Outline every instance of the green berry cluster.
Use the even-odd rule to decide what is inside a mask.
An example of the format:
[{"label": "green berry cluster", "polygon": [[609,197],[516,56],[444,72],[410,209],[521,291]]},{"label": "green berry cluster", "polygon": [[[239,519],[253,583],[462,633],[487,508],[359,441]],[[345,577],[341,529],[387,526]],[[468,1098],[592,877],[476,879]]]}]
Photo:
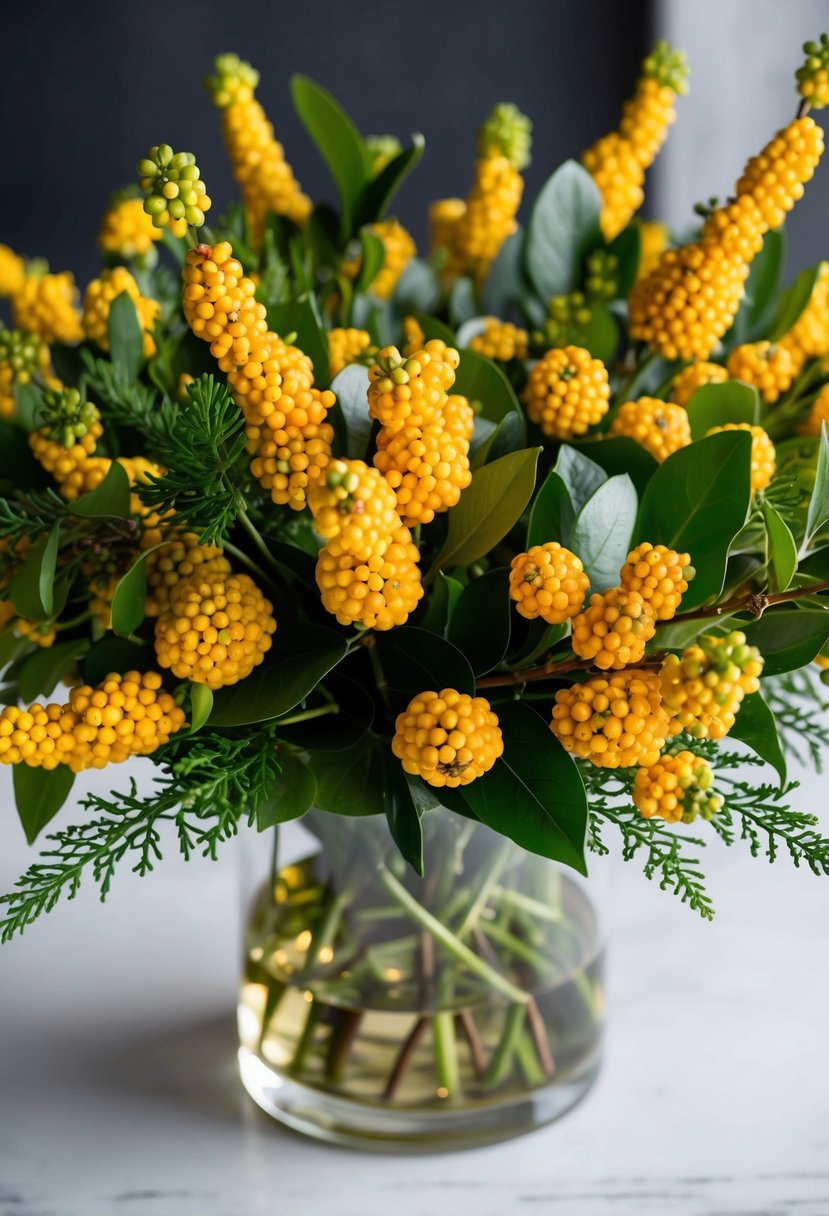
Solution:
[{"label": "green berry cluster", "polygon": [[689,66],[687,56],[683,51],[673,47],[665,40],[659,40],[651,53],[643,62],[643,75],[654,80],[661,86],[670,88],[676,93],[681,95],[686,93],[688,89]]},{"label": "green berry cluster", "polygon": [[83,400],[79,391],[75,388],[66,388],[58,390],[47,390],[43,393],[39,421],[48,438],[68,449],[87,435],[91,429],[99,424],[100,415],[94,403]]},{"label": "green berry cluster", "polygon": [[618,258],[605,249],[597,249],[586,258],[585,293],[589,300],[600,302],[604,302],[615,298],[618,292],[619,284],[618,272],[619,268]]},{"label": "green berry cluster", "polygon": [[211,204],[193,154],[185,152],[175,153],[168,144],[151,147],[147,157],[138,162],[139,185],[145,193],[144,208],[156,228],[168,227],[170,223],[183,221],[193,227],[200,227],[204,224],[205,214]]},{"label": "green berry cluster", "polygon": [[531,157],[531,137],[532,125],[531,120],[512,103],[499,103],[493,110],[482,126],[479,135],[479,151],[482,156],[502,155],[508,159],[514,167],[520,171],[529,165]]},{"label": "green berry cluster", "polygon": [[19,329],[0,329],[0,363],[10,367],[17,383],[25,383],[39,369],[40,345],[37,338],[31,334]]}]

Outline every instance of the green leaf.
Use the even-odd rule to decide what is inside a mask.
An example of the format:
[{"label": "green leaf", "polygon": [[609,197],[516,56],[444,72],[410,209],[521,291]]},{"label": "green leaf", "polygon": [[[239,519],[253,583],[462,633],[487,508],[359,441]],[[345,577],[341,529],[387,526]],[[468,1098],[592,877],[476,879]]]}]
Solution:
[{"label": "green leaf", "polygon": [[[711,620],[698,618],[689,620],[676,620],[658,623],[654,636],[647,648],[650,653],[662,650],[683,650],[703,634],[712,632]],[[716,619],[716,630],[719,631],[729,626],[733,619],[733,614],[724,614]]]},{"label": "green leaf", "polygon": [[557,860],[586,875],[585,840],[588,817],[587,797],[578,769],[540,716],[526,704],[515,702],[496,706],[504,741],[504,754],[489,772],[463,788],[464,797],[481,821],[527,850]]},{"label": "green leaf", "polygon": [[18,684],[21,699],[29,703],[40,697],[49,697],[61,679],[76,660],[89,650],[89,642],[82,639],[74,639],[39,650],[25,660],[20,669]]},{"label": "green leaf", "polygon": [[315,754],[314,759],[314,773],[317,782],[316,805],[328,812],[347,816],[382,815],[385,811],[386,772],[383,754],[374,738],[366,737],[353,747],[342,751]]},{"label": "green leaf", "polygon": [[519,519],[531,498],[535,484],[537,462],[541,448],[531,448],[508,454],[476,471],[469,488],[462,494],[459,503],[448,512],[448,530],[445,543],[434,563],[430,575],[443,567],[466,566],[488,553],[506,535]]},{"label": "green leaf", "polygon": [[774,343],[784,336],[796,322],[810,301],[813,292],[824,263],[820,262],[814,267],[803,270],[797,277],[792,285],[780,296],[775,320],[768,339]]},{"label": "green leaf", "polygon": [[693,440],[703,439],[711,428],[732,423],[753,425],[759,422],[760,412],[759,395],[756,388],[736,380],[726,382],[702,385],[693,395],[688,403],[687,410]]},{"label": "green leaf", "polygon": [[144,621],[146,598],[146,564],[148,557],[160,546],[156,545],[140,554],[119,581],[113,595],[111,607],[111,626],[114,632],[125,638],[131,637]]},{"label": "green leaf", "polygon": [[769,579],[769,590],[773,593],[786,590],[790,585],[798,566],[798,551],[794,538],[787,524],[770,502],[764,499],[762,506],[763,516],[766,530]]},{"label": "green leaf", "polygon": [[639,222],[634,222],[622,231],[608,246],[608,251],[611,255],[616,257],[618,265],[617,274],[618,285],[617,294],[620,299],[626,299],[637,277],[641,259],[641,234]]},{"label": "green leaf", "polygon": [[337,707],[337,712],[286,725],[276,722],[279,738],[295,747],[312,752],[344,750],[354,746],[372,726],[375,715],[375,704],[372,694],[376,690],[366,681],[359,683],[337,671],[325,678],[325,694],[319,688],[307,698],[308,709],[331,707],[332,701]]},{"label": "green leaf", "polygon": [[481,289],[481,304],[487,314],[504,317],[519,304],[526,289],[526,283],[523,270],[523,246],[525,237],[523,231],[518,230],[505,241],[491,267],[487,278]]},{"label": "green leaf", "polygon": [[81,661],[81,669],[84,681],[90,684],[97,684],[111,672],[121,672],[131,670],[143,670],[157,666],[152,645],[130,641],[108,633],[104,638],[92,645]]},{"label": "green leaf", "polygon": [[111,361],[124,367],[131,379],[137,378],[143,359],[143,334],[134,301],[126,292],[121,292],[113,301],[110,307],[107,324],[108,339]]},{"label": "green leaf", "polygon": [[314,624],[291,624],[277,630],[267,662],[238,684],[222,689],[215,694],[213,708],[209,721],[211,726],[239,726],[277,718],[291,710],[310,693],[324,676],[341,662],[349,649],[346,640],[326,627]]},{"label": "green leaf", "polygon": [[440,691],[445,688],[453,688],[462,693],[474,694],[475,680],[471,666],[463,653],[443,637],[413,626],[402,626],[376,635],[375,644],[388,691],[395,703],[404,706],[416,695],[428,690]]},{"label": "green leaf", "polygon": [[210,716],[212,710],[214,697],[212,691],[207,685],[199,683],[190,683],[191,704],[190,723],[190,733],[195,733],[206,723]]},{"label": "green leaf", "polygon": [[[526,443],[526,427],[523,415],[512,412],[505,416],[483,440],[476,446],[474,434],[471,450],[474,454],[471,461],[471,466],[473,473],[487,464],[524,447]],[[477,432],[481,425],[492,426],[487,420],[480,417],[475,419]]]},{"label": "green leaf", "polygon": [[554,470],[564,483],[568,491],[574,511],[578,513],[595,492],[607,479],[607,473],[597,462],[585,455],[581,449],[565,444],[560,449]]},{"label": "green leaf", "polygon": [[48,476],[42,466],[35,460],[28,443],[26,434],[20,427],[0,418],[0,478],[4,478],[16,485],[23,485],[34,488],[46,483]]},{"label": "green leaf", "polygon": [[351,233],[363,193],[372,178],[372,164],[368,150],[356,126],[340,105],[329,92],[304,75],[297,74],[291,78],[291,91],[295,107],[299,116],[326,163],[337,187],[342,214],[344,237]]},{"label": "green leaf", "polygon": [[625,473],[611,478],[600,485],[578,514],[570,535],[570,547],[581,559],[591,584],[591,591],[604,591],[619,584],[620,570],[626,559],[631,547],[630,543],[637,516],[638,498],[632,481]]},{"label": "green leaf", "polygon": [[30,382],[24,385],[16,385],[14,390],[15,402],[15,419],[18,425],[28,432],[33,431],[39,424],[42,412],[43,400],[41,391],[34,383]]},{"label": "green leaf", "polygon": [[786,243],[785,232],[783,228],[766,232],[762,248],[752,261],[749,276],[746,282],[743,299],[730,335],[725,338],[728,347],[765,338],[771,326],[776,303],[778,299],[786,257]]},{"label": "green leaf", "polygon": [[330,378],[327,334],[322,323],[316,299],[310,295],[306,295],[297,300],[268,307],[268,327],[282,335],[297,333],[296,344],[312,361],[314,372],[314,383],[319,388],[327,388]]},{"label": "green leaf", "polygon": [[696,570],[696,576],[683,597],[683,611],[697,607],[722,591],[730,545],[745,523],[751,499],[750,478],[751,435],[743,431],[726,431],[704,438],[672,454],[659,467],[648,485],[641,505],[637,533],[639,539],[664,544],[680,552],[687,551]]},{"label": "green leaf", "polygon": [[560,474],[554,469],[548,475],[534,499],[529,518],[527,540],[528,548],[533,546],[555,541],[567,547],[575,517],[575,512],[568,488]]},{"label": "green leaf", "polygon": [[590,320],[580,331],[578,344],[588,350],[592,356],[609,365],[613,360],[619,345],[620,331],[614,316],[604,304],[593,304],[590,308]]},{"label": "green leaf", "polygon": [[360,271],[355,286],[355,290],[363,293],[367,292],[385,263],[385,246],[379,237],[368,229],[364,228],[359,231],[359,237],[362,253]]},{"label": "green leaf", "polygon": [[729,733],[731,737],[742,742],[752,749],[758,756],[772,766],[778,774],[781,786],[785,785],[787,778],[787,768],[778,733],[775,718],[760,692],[746,696],[742,702],[734,725]]},{"label": "green leaf", "polygon": [[284,749],[279,754],[281,772],[274,785],[271,795],[257,807],[256,819],[257,830],[261,832],[276,825],[300,818],[314,804],[317,794],[317,780],[312,770],[305,763],[292,753]]},{"label": "green leaf", "polygon": [[748,642],[759,648],[765,659],[763,676],[779,675],[805,666],[814,660],[829,640],[829,610],[816,608],[776,608],[767,610],[758,621],[743,626]]},{"label": "green leaf", "polygon": [[368,369],[358,364],[346,366],[335,378],[331,387],[336,396],[344,420],[346,431],[346,449],[348,457],[352,459],[365,459],[374,422],[368,412],[367,396],[368,382]]},{"label": "green leaf", "polygon": [[457,580],[439,571],[427,598],[426,609],[418,623],[421,628],[441,635],[445,633],[455,606],[463,590],[463,585]]},{"label": "green leaf", "polygon": [[810,541],[829,520],[829,442],[825,423],[821,423],[821,433],[818,447],[815,480],[808,507],[806,527],[806,542]]},{"label": "green leaf", "polygon": [[483,675],[498,665],[508,649],[511,629],[511,602],[509,594],[509,570],[496,568],[469,582],[458,600],[451,618],[447,634],[449,640],[463,652],[477,675]]},{"label": "green leaf", "polygon": [[466,397],[472,403],[480,402],[480,415],[496,423],[513,413],[523,422],[523,415],[514,390],[501,367],[473,350],[465,349],[460,352],[460,361],[452,391]]},{"label": "green leaf", "polygon": [[60,764],[52,770],[32,767],[24,764],[15,764],[13,768],[13,781],[16,807],[28,843],[32,844],[43,829],[57,814],[67,799],[74,783],[75,775],[67,765]]},{"label": "green leaf", "polygon": [[584,256],[602,242],[599,221],[602,203],[599,191],[592,177],[581,165],[571,160],[565,162],[547,181],[539,193],[530,216],[524,244],[524,267],[540,298],[546,302],[550,297],[571,292],[580,286]]},{"label": "green leaf", "polygon": [[70,513],[88,518],[113,517],[125,519],[131,515],[131,489],[128,476],[123,466],[117,460],[113,460],[103,481],[93,490],[83,495],[74,502],[70,502],[67,508]]},{"label": "green leaf", "polygon": [[32,546],[22,565],[9,583],[9,597],[17,613],[28,621],[38,621],[50,618],[54,610],[54,584],[60,536],[60,520],[53,525],[48,537],[42,538]]},{"label": "green leaf", "polygon": [[[437,307],[442,295],[440,284],[435,269],[427,262],[414,256],[408,263],[395,289],[393,300],[393,312],[399,317],[412,313],[422,312],[427,314]],[[400,328],[397,322],[394,327],[394,332]]]},{"label": "green leaf", "polygon": [[402,151],[382,169],[380,173],[366,186],[359,210],[359,221],[364,224],[382,219],[403,182],[421,160],[425,149],[425,140],[422,134],[416,133],[412,135],[411,147]]},{"label": "green leaf", "polygon": [[462,325],[476,316],[478,311],[478,305],[474,283],[468,276],[460,276],[452,285],[449,296],[448,309],[451,321],[456,326]]},{"label": "green leaf", "polygon": [[601,467],[608,476],[626,473],[630,476],[640,496],[644,494],[645,488],[659,466],[655,458],[638,443],[628,436],[613,436],[579,444],[574,450]]},{"label": "green leaf", "polygon": [[418,876],[422,877],[424,872],[422,810],[416,805],[405,773],[397,757],[387,748],[383,753],[385,773],[385,811],[391,835],[401,854]]}]

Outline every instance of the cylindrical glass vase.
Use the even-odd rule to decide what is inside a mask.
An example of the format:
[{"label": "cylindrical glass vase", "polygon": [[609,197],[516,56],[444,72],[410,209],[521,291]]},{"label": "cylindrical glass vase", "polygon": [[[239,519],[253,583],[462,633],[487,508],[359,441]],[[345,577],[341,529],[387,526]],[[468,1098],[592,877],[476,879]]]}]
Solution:
[{"label": "cylindrical glass vase", "polygon": [[604,938],[598,893],[603,883],[527,852],[485,827],[438,808],[424,815],[425,877],[418,878],[393,847],[385,820],[310,812],[303,821],[305,846],[297,861],[284,861],[274,831],[247,837],[244,962],[239,1004],[240,1070],[244,1086],[261,1107],[284,1123],[313,1136],[345,1145],[401,1151],[451,1149],[497,1141],[531,1130],[562,1115],[587,1091],[598,1070],[604,1012]]}]

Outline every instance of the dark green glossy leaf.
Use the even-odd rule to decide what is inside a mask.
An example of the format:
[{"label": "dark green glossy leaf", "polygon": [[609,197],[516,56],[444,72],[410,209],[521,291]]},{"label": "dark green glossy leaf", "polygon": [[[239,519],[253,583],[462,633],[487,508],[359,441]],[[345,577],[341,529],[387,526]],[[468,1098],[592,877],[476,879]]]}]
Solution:
[{"label": "dark green glossy leaf", "polygon": [[385,247],[381,239],[374,233],[365,228],[360,230],[359,237],[362,253],[360,270],[354,290],[364,293],[369,290],[371,285],[382,268],[385,261]]},{"label": "dark green glossy leaf", "polygon": [[131,490],[128,476],[123,466],[115,459],[111,463],[104,479],[96,488],[68,505],[68,510],[73,514],[89,518],[96,518],[110,516],[125,519],[131,515]]},{"label": "dark green glossy leaf", "polygon": [[383,218],[395,195],[406,178],[418,164],[422,157],[425,149],[425,140],[422,134],[416,133],[412,135],[412,146],[402,151],[381,170],[374,179],[367,184],[359,208],[359,222],[369,223]]},{"label": "dark green glossy leaf", "polygon": [[67,799],[74,783],[74,772],[66,765],[60,764],[53,770],[31,767],[24,764],[15,764],[13,768],[13,782],[16,806],[28,843],[32,844],[43,829],[57,814]]},{"label": "dark green glossy leaf", "polygon": [[98,684],[109,672],[140,671],[156,667],[154,651],[151,645],[138,643],[109,634],[93,644],[81,661],[81,669],[84,681],[90,684]]},{"label": "dark green glossy leaf", "polygon": [[622,299],[626,299],[637,277],[641,258],[641,237],[640,226],[638,222],[634,222],[622,231],[608,246],[608,252],[616,257],[618,265],[617,276],[618,285],[617,296]]},{"label": "dark green glossy leaf", "polygon": [[547,181],[539,193],[529,219],[524,246],[524,268],[543,302],[556,295],[569,293],[580,287],[584,260],[587,253],[601,243],[599,220],[602,203],[598,188],[589,173],[579,164],[571,160],[564,163]]},{"label": "dark green glossy leaf", "polygon": [[131,379],[137,378],[143,359],[143,334],[134,301],[126,292],[121,292],[113,301],[110,307],[107,324],[108,341],[111,361],[124,367]]},{"label": "dark green glossy leaf", "polygon": [[111,605],[111,626],[114,632],[125,638],[130,637],[140,627],[145,615],[146,593],[146,561],[158,546],[154,546],[139,555],[130,568],[121,578],[116,586]]},{"label": "dark green glossy leaf", "polygon": [[385,811],[386,768],[381,747],[388,747],[387,743],[379,744],[369,736],[353,747],[340,751],[314,754],[314,773],[317,783],[316,804],[320,809],[333,813],[347,816],[382,815]]},{"label": "dark green glossy leaf", "polygon": [[422,816],[423,812],[415,803],[407,778],[397,757],[387,748],[383,753],[385,772],[385,809],[391,835],[401,854],[418,876],[422,877],[424,872]]},{"label": "dark green glossy leaf", "polygon": [[272,719],[288,713],[312,691],[323,677],[345,657],[348,648],[345,640],[331,630],[316,624],[294,624],[281,627],[274,636],[274,643],[266,662],[245,679],[216,693],[212,712],[209,721],[211,726],[238,726]]},{"label": "dark green glossy leaf", "polygon": [[767,500],[762,503],[763,517],[766,529],[769,582],[769,590],[773,593],[786,590],[790,585],[798,566],[798,557],[797,546],[789,527],[776,509]]},{"label": "dark green glossy leaf", "polygon": [[462,494],[459,502],[448,514],[448,529],[446,541],[431,570],[468,565],[485,555],[506,535],[519,519],[531,498],[535,484],[536,468],[540,447],[519,451],[502,457],[477,471],[469,488]]},{"label": "dark green glossy leaf", "polygon": [[560,449],[556,463],[555,470],[567,488],[574,511],[578,513],[595,492],[607,479],[607,473],[600,465],[578,448],[565,444]]},{"label": "dark green glossy leaf", "polygon": [[785,232],[782,228],[766,233],[761,251],[754,257],[745,287],[743,300],[731,331],[726,340],[727,347],[766,338],[771,325],[779,295],[786,257],[786,243]]},{"label": "dark green glossy leaf", "polygon": [[565,546],[568,545],[573,524],[575,520],[575,512],[568,488],[560,474],[554,469],[549,474],[534,499],[529,518],[527,541],[528,547],[556,541]]},{"label": "dark green glossy leaf", "polygon": [[806,525],[806,540],[810,540],[829,520],[829,437],[827,437],[826,424],[822,423],[817,455],[817,460],[814,487],[809,502]]},{"label": "dark green glossy leaf", "polygon": [[625,436],[612,436],[579,444],[575,450],[599,466],[608,475],[628,474],[633,482],[639,495],[643,495],[647,485],[659,466],[654,457],[632,438]]},{"label": "dark green glossy leaf", "polygon": [[364,366],[353,364],[344,368],[335,378],[331,386],[336,396],[346,426],[346,447],[348,457],[354,459],[364,459],[367,453],[373,422],[369,414],[367,401],[368,371]]},{"label": "dark green glossy leaf", "polygon": [[814,660],[829,640],[829,609],[811,608],[781,608],[768,609],[759,620],[743,627],[749,643],[759,648],[765,659],[764,676],[777,675],[803,667]]},{"label": "dark green glossy leaf", "polygon": [[297,333],[296,344],[312,361],[314,372],[314,383],[319,388],[325,389],[329,383],[329,361],[327,336],[321,320],[316,299],[309,294],[302,298],[287,303],[272,305],[268,310],[268,323],[270,328],[281,335]]},{"label": "dark green glossy leaf", "polygon": [[331,94],[306,76],[296,74],[291,81],[291,90],[295,107],[300,118],[329,168],[337,188],[343,217],[344,235],[350,234],[362,196],[372,177],[372,165],[368,150],[356,126]]},{"label": "dark green glossy leaf", "polygon": [[377,652],[385,678],[388,692],[392,695],[396,705],[405,706],[415,695],[431,689],[439,691],[445,688],[453,688],[460,692],[470,694],[474,693],[475,683],[473,671],[464,654],[443,637],[412,626],[402,626],[375,636]]},{"label": "dark green glossy leaf", "polygon": [[207,685],[196,683],[191,683],[190,688],[191,699],[190,732],[195,733],[206,723],[210,716],[213,705],[213,692]]},{"label": "dark green glossy leaf", "polygon": [[693,395],[688,403],[687,410],[693,440],[701,439],[714,427],[732,423],[753,425],[759,422],[760,412],[760,400],[756,388],[733,379],[724,383],[703,385]]},{"label": "dark green glossy leaf", "polygon": [[734,725],[729,733],[731,737],[739,740],[747,745],[761,758],[775,769],[779,777],[781,786],[785,784],[787,779],[787,768],[774,717],[760,692],[747,696],[742,702]]},{"label": "dark green glossy leaf", "polygon": [[509,570],[496,568],[470,581],[459,598],[451,618],[447,635],[449,640],[463,652],[477,675],[482,675],[496,667],[504,656],[509,646],[511,622],[511,603],[509,595]]},{"label": "dark green glossy leaf", "polygon": [[582,780],[575,764],[558,742],[543,719],[525,703],[514,702],[497,706],[497,711],[504,738],[504,754],[488,773],[463,788],[464,797],[480,820],[529,851],[557,860],[586,874],[585,841],[588,817],[588,804]]},{"label": "dark green glossy leaf", "polygon": [[[471,462],[473,473],[484,465],[523,448],[526,443],[526,427],[523,415],[516,412],[511,412],[505,416],[483,440],[477,447],[474,438],[470,449],[474,452]],[[482,422],[487,423],[486,419],[476,418],[476,431]]]},{"label": "dark green glossy leaf", "polygon": [[483,310],[488,314],[505,318],[520,302],[527,287],[523,269],[523,251],[524,233],[520,229],[505,240],[491,267],[487,278],[481,289],[481,302]]},{"label": "dark green glossy leaf", "polygon": [[683,610],[697,607],[710,597],[717,597],[722,590],[730,545],[745,523],[750,503],[750,469],[751,437],[747,431],[728,431],[704,438],[676,452],[660,465],[647,487],[640,510],[637,534],[640,539],[669,546],[680,552],[687,551],[696,570],[696,576],[683,597]]},{"label": "dark green glossy leaf", "polygon": [[444,634],[455,606],[463,590],[463,584],[439,571],[429,593],[426,608],[418,623],[423,629],[439,634]]},{"label": "dark green glossy leaf", "polygon": [[74,639],[69,641],[56,643],[50,647],[39,650],[25,660],[20,669],[18,683],[21,699],[29,703],[39,698],[50,696],[61,679],[78,659],[88,651],[89,643],[82,639]]},{"label": "dark green glossy leaf", "polygon": [[24,385],[17,385],[14,390],[15,402],[15,419],[18,425],[28,432],[34,430],[40,423],[43,402],[42,393],[34,383],[30,382]]},{"label": "dark green glossy leaf", "polygon": [[56,521],[48,536],[42,538],[32,546],[22,565],[10,581],[9,598],[20,616],[30,621],[38,621],[50,618],[53,614],[55,602],[54,583],[60,536],[60,522]]},{"label": "dark green glossy leaf", "polygon": [[803,270],[788,289],[780,296],[774,323],[769,336],[770,341],[777,341],[792,328],[809,302],[818,279],[823,263],[818,263],[816,266]]},{"label": "dark green glossy leaf", "polygon": [[354,746],[369,730],[375,718],[375,703],[369,690],[371,686],[342,675],[337,671],[325,678],[325,697],[319,688],[307,698],[307,707],[312,710],[333,704],[337,706],[337,712],[286,725],[276,722],[279,738],[295,746],[311,752],[341,750]]},{"label": "dark green glossy leaf", "polygon": [[593,304],[590,310],[590,319],[580,332],[579,345],[588,350],[592,356],[606,364],[610,364],[614,358],[619,344],[620,331],[617,322],[607,307],[601,304]]},{"label": "dark green glossy leaf", "polygon": [[263,831],[276,825],[300,818],[314,804],[317,794],[317,780],[311,768],[291,752],[282,749],[279,757],[281,772],[269,797],[257,807],[256,819],[258,831]]},{"label": "dark green glossy leaf", "polygon": [[585,571],[590,579],[591,591],[600,592],[619,585],[620,570],[627,557],[636,520],[638,500],[633,483],[627,475],[623,474],[611,478],[600,485],[578,514],[570,534],[570,543],[573,551],[581,558]]}]

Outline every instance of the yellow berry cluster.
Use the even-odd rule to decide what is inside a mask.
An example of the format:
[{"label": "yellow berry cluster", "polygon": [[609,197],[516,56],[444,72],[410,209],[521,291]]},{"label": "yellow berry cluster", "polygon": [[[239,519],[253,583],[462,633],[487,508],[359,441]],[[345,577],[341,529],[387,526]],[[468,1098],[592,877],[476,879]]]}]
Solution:
[{"label": "yellow berry cluster", "polygon": [[399,521],[390,534],[382,553],[374,553],[364,561],[343,550],[335,539],[320,550],[316,570],[316,579],[323,605],[343,625],[357,624],[364,628],[384,631],[403,624],[422,598],[423,590],[418,563],[419,555],[408,528]]},{"label": "yellow berry cluster", "polygon": [[590,596],[589,606],[573,620],[571,643],[574,653],[603,670],[618,669],[637,664],[642,660],[647,642],[653,637],[655,630],[655,615],[647,601],[639,592],[621,586]]},{"label": "yellow berry cluster", "polygon": [[501,321],[495,317],[489,316],[484,318],[484,329],[472,338],[469,344],[470,348],[485,357],[502,362],[508,362],[513,359],[525,360],[528,353],[528,335],[526,331],[509,322]]},{"label": "yellow berry cluster", "polygon": [[728,424],[711,428],[707,433],[708,435],[725,431],[747,431],[751,436],[751,488],[753,494],[766,488],[770,483],[776,471],[776,452],[773,442],[763,427],[746,423]]},{"label": "yellow berry cluster", "polygon": [[590,584],[580,559],[556,541],[530,547],[528,552],[518,554],[511,562],[509,581],[510,595],[520,615],[529,620],[540,618],[550,625],[560,624],[580,614]]},{"label": "yellow berry cluster", "polygon": [[638,768],[631,798],[644,818],[660,817],[670,823],[682,822],[691,823],[699,816],[710,820],[721,807],[723,800],[712,791],[714,776],[708,760],[684,749],[680,752],[663,754],[655,764]]},{"label": "yellow berry cluster", "polygon": [[357,328],[333,328],[328,333],[329,365],[329,374],[332,379],[347,366],[371,357],[376,349],[372,347],[372,337],[367,331]]},{"label": "yellow berry cluster", "polygon": [[663,621],[672,619],[676,613],[682,597],[695,573],[687,553],[679,553],[662,545],[653,545],[649,542],[643,542],[632,550],[620,572],[620,584],[624,589],[638,593],[648,605],[656,620]]},{"label": "yellow berry cluster", "polygon": [[22,286],[26,277],[26,261],[7,245],[0,243],[0,298],[8,298],[16,294]]},{"label": "yellow berry cluster", "polygon": [[84,335],[77,306],[78,292],[71,272],[56,274],[27,275],[22,284],[11,298],[12,319],[15,327],[35,335],[46,343],[74,344],[81,341]]},{"label": "yellow berry cluster", "polygon": [[584,434],[604,417],[609,407],[610,391],[607,369],[600,360],[594,359],[586,349],[572,346],[548,350],[531,369],[524,395],[528,416],[548,438],[564,440]]},{"label": "yellow berry cluster", "polygon": [[162,689],[162,678],[158,673],[129,671],[123,674],[110,674],[97,686],[82,685],[72,689],[66,704],[33,705],[24,710],[8,705],[0,715],[0,763],[19,763],[51,769],[62,763],[77,771],[126,760],[131,756],[151,754],[185,724],[185,716],[170,694]]},{"label": "yellow berry cluster", "polygon": [[737,346],[731,351],[727,360],[727,369],[732,377],[754,386],[766,404],[774,404],[791,387],[798,369],[790,349],[781,343],[772,343],[767,340]]},{"label": "yellow berry cluster", "polygon": [[105,351],[109,349],[108,326],[110,309],[116,298],[125,293],[134,303],[143,335],[143,355],[148,359],[155,355],[156,347],[153,335],[153,329],[161,307],[156,300],[142,296],[135,278],[124,266],[101,270],[100,277],[90,282],[84,295],[82,323],[85,336]]},{"label": "yellow berry cluster", "polygon": [[[410,234],[395,218],[376,222],[368,226],[368,231],[374,234],[382,243],[384,254],[383,264],[369,286],[371,293],[379,299],[390,299],[402,274],[416,253],[416,245]],[[360,272],[361,258],[345,264],[344,269],[352,278]]]},{"label": "yellow berry cluster", "polygon": [[218,362],[221,370],[230,373],[245,365],[267,330],[266,309],[255,298],[255,284],[244,273],[241,263],[233,256],[229,242],[220,242],[213,246],[201,244],[187,251],[183,269],[183,309],[185,318],[194,335],[210,343],[210,352]]},{"label": "yellow berry cluster", "polygon": [[764,661],[758,649],[748,644],[744,632],[734,631],[724,636],[704,636],[694,645],[685,649],[682,655],[669,654],[664,661],[661,673],[662,700],[670,718],[670,735],[685,731],[696,738],[722,739],[732,727],[743,698],[757,691]]},{"label": "yellow berry cluster", "polygon": [[664,461],[668,456],[691,443],[690,424],[686,410],[677,404],[650,397],[643,397],[635,401],[622,402],[615,414],[610,428],[611,434],[627,436],[635,440],[660,462]]},{"label": "yellow berry cluster", "polygon": [[162,231],[154,225],[150,216],[145,212],[142,200],[138,198],[125,198],[113,203],[103,217],[98,239],[99,245],[104,253],[124,259],[148,256],[155,242],[161,239]]},{"label": "yellow berry cluster", "polygon": [[274,129],[255,94],[259,79],[258,71],[234,54],[224,54],[215,58],[215,74],[207,80],[214,102],[222,113],[222,133],[236,179],[240,185],[255,244],[260,244],[269,212],[284,216],[301,226],[306,222],[312,208],[311,200],[303,193],[285,157],[282,144],[275,138]]},{"label": "yellow berry cluster", "polygon": [[825,385],[819,392],[811,406],[808,415],[801,423],[798,429],[801,434],[809,436],[819,436],[823,425],[829,426],[829,385]]},{"label": "yellow berry cluster", "polygon": [[462,694],[452,688],[437,692],[430,690],[418,694],[397,718],[392,750],[401,762],[405,772],[419,776],[432,786],[453,788],[466,785],[490,770],[503,752],[503,740],[497,717],[486,698]]},{"label": "yellow berry cluster", "polygon": [[179,581],[196,575],[201,578],[211,575],[230,575],[231,567],[221,547],[210,544],[200,544],[196,533],[187,533],[173,537],[165,544],[157,538],[161,535],[157,529],[145,529],[141,539],[142,550],[152,549],[145,561],[147,591],[145,606],[146,616],[159,617],[169,606],[171,594]]},{"label": "yellow berry cluster", "polygon": [[697,390],[707,384],[717,384],[726,382],[729,378],[728,370],[720,364],[702,361],[697,361],[691,363],[680,371],[672,382],[670,392],[672,401],[679,406],[686,407]]},{"label": "yellow berry cluster", "polygon": [[668,738],[670,720],[662,703],[659,675],[653,672],[633,668],[594,678],[557,691],[552,712],[551,730],[567,751],[598,766],[612,768],[655,764]]},{"label": "yellow berry cluster", "polygon": [[391,542],[391,536],[400,523],[394,490],[380,472],[359,460],[332,460],[328,466],[324,480],[314,485],[309,492],[308,500],[317,533],[328,542],[336,542],[335,550],[363,562],[374,556],[381,557]]},{"label": "yellow berry cluster", "polygon": [[371,416],[387,429],[396,430],[406,425],[420,427],[437,420],[445,404],[448,390],[453,386],[460,354],[439,340],[430,340],[423,348],[404,358],[395,346],[384,347],[369,369],[368,405]]},{"label": "yellow berry cluster", "polygon": [[235,575],[215,570],[207,572],[197,566],[195,573],[174,583],[169,592],[168,605],[156,622],[155,637],[156,656],[159,664],[180,678],[204,684],[213,689],[236,683],[248,676],[263,659],[271,644],[271,636],[277,628],[271,605],[251,578],[245,574]]},{"label": "yellow berry cluster", "polygon": [[[77,481],[78,473],[86,468],[103,432],[98,409],[90,402],[83,402],[76,388],[45,392],[43,399],[45,422],[29,435],[29,445],[37,460],[57,481],[64,496],[73,499],[80,496],[70,491]],[[109,460],[101,461],[108,468]],[[64,492],[67,486],[71,488],[69,493]],[[81,493],[94,486],[85,487]]]},{"label": "yellow berry cluster", "polygon": [[829,355],[829,263],[823,262],[820,267],[812,293],[806,306],[792,327],[781,339],[779,345],[787,348],[791,354],[796,372],[798,373],[807,359]]}]

